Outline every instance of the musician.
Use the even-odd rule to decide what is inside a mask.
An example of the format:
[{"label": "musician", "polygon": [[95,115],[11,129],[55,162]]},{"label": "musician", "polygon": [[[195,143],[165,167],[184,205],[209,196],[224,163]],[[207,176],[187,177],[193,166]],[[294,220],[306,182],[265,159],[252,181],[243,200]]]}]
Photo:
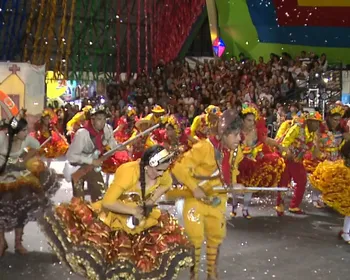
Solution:
[{"label": "musician", "polygon": [[218,135],[212,136],[193,145],[192,149],[182,155],[182,158],[173,165],[172,172],[176,179],[189,190],[188,195],[184,199],[183,215],[185,230],[195,248],[195,264],[191,270],[191,280],[198,280],[199,264],[201,257],[201,248],[206,238],[207,252],[207,271],[208,279],[218,279],[217,270],[217,261],[219,249],[226,235],[226,225],[225,214],[226,210],[227,194],[217,194],[213,192],[212,187],[226,185],[231,187],[236,184],[236,180],[238,173],[238,166],[243,158],[243,155],[239,145],[240,141],[240,130],[242,125],[242,121],[237,112],[233,110],[227,110],[223,114],[219,122]]},{"label": "musician", "polygon": [[[25,225],[30,221],[35,220],[38,213],[43,210],[48,203],[49,199],[58,189],[60,185],[55,172],[51,169],[46,168],[45,164],[35,155],[36,150],[40,148],[39,142],[28,134],[28,123],[24,118],[18,117],[13,117],[7,125],[6,131],[0,131],[0,257],[2,257],[8,247],[5,237],[5,232],[15,230],[15,251],[23,256],[27,251],[22,244],[22,238]],[[27,147],[31,149],[27,156],[28,160],[23,160],[22,155]]]},{"label": "musician", "polygon": [[[145,151],[142,159],[124,164],[117,169],[115,178],[102,200],[90,206],[80,199],[73,198],[71,203],[60,204],[53,212],[46,212],[44,229],[54,248],[55,253],[69,264],[74,271],[90,279],[175,279],[180,270],[188,268],[192,262],[192,246],[184,234],[182,229],[171,215],[157,208],[154,203],[172,186],[172,178],[167,170],[173,156],[161,146],[155,145]],[[62,230],[58,231],[53,230],[56,223]]]},{"label": "musician", "polygon": [[[66,155],[67,159],[72,166],[92,165],[96,168],[102,167],[103,161],[98,157],[105,151],[105,147],[109,146],[110,149],[114,149],[117,145],[113,135],[113,128],[106,123],[106,118],[108,114],[107,108],[103,105],[99,105],[90,110],[90,119],[85,123],[84,127],[79,129],[76,133]],[[77,197],[84,198],[84,182],[87,182],[88,186],[88,191],[93,202],[98,200],[103,193],[105,188],[103,178],[101,172],[98,172],[94,169],[86,174],[77,182],[73,182],[73,196]]]}]

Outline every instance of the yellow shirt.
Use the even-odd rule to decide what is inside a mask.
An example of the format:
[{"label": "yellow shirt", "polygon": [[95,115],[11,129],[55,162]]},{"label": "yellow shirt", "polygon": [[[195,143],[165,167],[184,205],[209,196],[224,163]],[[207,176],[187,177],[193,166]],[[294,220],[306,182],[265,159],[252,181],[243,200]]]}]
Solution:
[{"label": "yellow shirt", "polygon": [[286,120],[288,121],[284,121],[280,126],[275,137],[276,140],[282,140],[282,138],[286,133],[288,129],[292,126],[292,120]]},{"label": "yellow shirt", "polygon": [[[116,213],[102,209],[102,204],[112,204],[116,202],[121,202],[130,205],[137,206],[141,201],[141,189],[139,184],[140,174],[140,161],[133,161],[122,165],[118,168],[115,174],[115,178],[109,187],[102,201],[95,203],[94,208],[101,211],[99,216],[102,221],[114,230],[123,230],[131,234],[141,233],[140,232],[157,224],[161,213],[159,209],[154,208],[149,216],[147,217],[143,223],[131,230],[126,224],[127,220],[130,216]],[[150,196],[159,187],[171,187],[172,183],[172,178],[170,175],[169,171],[168,171],[158,178],[155,185],[147,189],[146,190],[146,197]]]},{"label": "yellow shirt", "polygon": [[[281,144],[284,147],[290,147],[296,161],[300,161],[303,159],[304,155],[308,150],[313,151],[314,147],[313,142],[315,137],[315,133],[313,132],[309,132],[307,125],[295,124],[287,131],[287,132]],[[285,155],[285,152],[282,154]]]},{"label": "yellow shirt", "polygon": [[157,117],[152,113],[149,114],[142,119],[148,120],[152,122],[152,125],[155,125],[161,122],[166,122],[166,116],[158,117]]},{"label": "yellow shirt", "polygon": [[[201,140],[193,146],[191,150],[183,154],[180,160],[175,163],[172,169],[173,174],[179,182],[193,191],[203,179],[198,177],[210,177],[218,168],[216,159],[214,146],[212,144],[209,140]],[[222,186],[221,177],[216,177],[209,180],[202,186],[203,189],[207,195],[213,195],[214,193],[211,187],[218,186]],[[236,183],[238,174],[239,174],[238,167],[239,163],[243,160],[243,154],[241,149],[239,146],[235,161],[232,167],[232,183]],[[230,155],[233,156],[233,150]]]},{"label": "yellow shirt", "polygon": [[70,121],[69,120],[66,126],[67,131],[74,131],[78,129],[82,123],[83,122],[86,120],[85,113],[83,112],[77,112]]},{"label": "yellow shirt", "polygon": [[193,121],[190,129],[191,131],[191,136],[193,137],[198,136],[197,133],[202,134],[203,134],[204,137],[208,132],[208,128],[209,124],[208,123],[208,119],[206,114],[201,114],[203,115],[196,116]]}]

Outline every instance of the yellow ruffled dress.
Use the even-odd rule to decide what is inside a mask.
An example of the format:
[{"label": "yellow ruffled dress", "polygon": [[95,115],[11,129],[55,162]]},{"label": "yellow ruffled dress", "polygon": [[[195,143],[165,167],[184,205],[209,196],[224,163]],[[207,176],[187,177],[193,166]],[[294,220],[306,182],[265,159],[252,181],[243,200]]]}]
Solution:
[{"label": "yellow ruffled dress", "polygon": [[316,169],[314,173],[310,177],[310,182],[314,188],[318,189],[322,194],[322,199],[327,205],[335,210],[341,214],[345,216],[350,216],[350,168],[346,167],[343,160],[339,160],[337,161],[325,161],[319,164]]}]

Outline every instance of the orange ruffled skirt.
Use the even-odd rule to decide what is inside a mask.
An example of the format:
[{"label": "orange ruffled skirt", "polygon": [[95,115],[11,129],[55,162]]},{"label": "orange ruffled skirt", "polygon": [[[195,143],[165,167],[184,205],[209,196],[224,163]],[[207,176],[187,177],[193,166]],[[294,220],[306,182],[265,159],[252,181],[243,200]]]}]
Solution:
[{"label": "orange ruffled skirt", "polygon": [[71,203],[63,204],[46,213],[40,224],[47,236],[51,246],[61,261],[65,263],[75,272],[89,279],[102,279],[106,280],[119,279],[132,279],[136,280],[147,279],[175,279],[180,270],[191,266],[193,261],[193,248],[185,236],[182,229],[174,218],[166,212],[161,214],[158,224],[138,234],[131,235],[123,231],[113,231],[97,217],[90,205],[77,198],[73,198]]},{"label": "orange ruffled skirt", "polygon": [[40,149],[40,154],[42,157],[49,158],[57,158],[65,155],[69,147],[68,143],[63,139],[59,137],[58,139],[52,138],[52,140],[50,141]]},{"label": "orange ruffled skirt", "polygon": [[284,159],[276,153],[267,153],[262,156],[258,154],[257,159],[253,160],[246,157],[243,159],[239,165],[239,174],[237,178],[238,183],[242,184],[247,187],[276,187],[278,184],[285,167]]},{"label": "orange ruffled skirt", "polygon": [[341,214],[346,216],[350,216],[350,168],[345,166],[343,160],[339,160],[334,162],[330,161],[325,161],[319,164],[313,174],[309,178],[311,183],[313,187],[321,191],[323,200],[327,205],[335,210]]}]

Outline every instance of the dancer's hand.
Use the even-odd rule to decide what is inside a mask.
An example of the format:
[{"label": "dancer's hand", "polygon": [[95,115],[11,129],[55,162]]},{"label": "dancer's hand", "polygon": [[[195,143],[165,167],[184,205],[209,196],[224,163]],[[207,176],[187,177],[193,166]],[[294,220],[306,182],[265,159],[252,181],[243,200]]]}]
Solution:
[{"label": "dancer's hand", "polygon": [[135,207],[133,212],[133,216],[140,221],[144,218],[144,212],[142,207],[138,206],[136,207]]},{"label": "dancer's hand", "polygon": [[207,197],[203,190],[201,189],[203,188],[197,187],[193,192],[193,194],[195,198],[200,200],[201,199],[205,199]]}]

